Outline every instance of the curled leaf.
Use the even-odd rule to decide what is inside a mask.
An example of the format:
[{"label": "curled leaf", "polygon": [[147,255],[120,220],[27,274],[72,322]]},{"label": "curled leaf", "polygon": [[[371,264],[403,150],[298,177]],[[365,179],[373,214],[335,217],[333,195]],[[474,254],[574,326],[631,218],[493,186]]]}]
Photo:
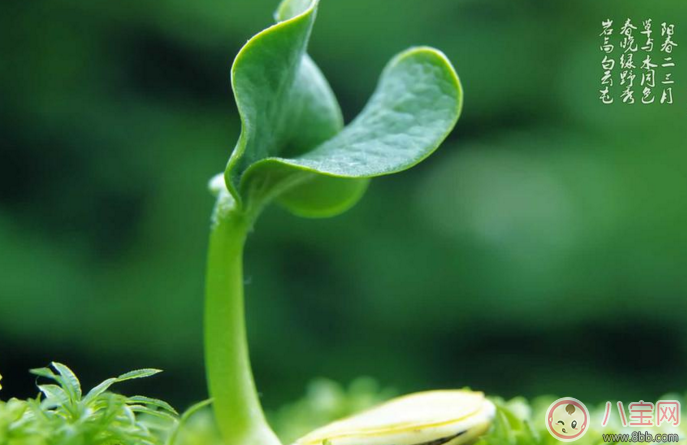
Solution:
[{"label": "curled leaf", "polygon": [[411,167],[430,155],[449,134],[459,117],[462,105],[462,90],[453,66],[441,52],[427,47],[412,48],[396,56],[385,69],[377,89],[360,115],[344,129],[338,103],[322,73],[306,52],[318,5],[318,0],[284,0],[275,14],[278,23],[253,37],[239,53],[232,68],[232,84],[242,123],[242,132],[228,163],[224,176],[226,188],[240,207],[247,211],[258,209],[271,200],[275,200],[294,213],[304,216],[319,217],[331,216],[350,208],[364,194],[369,178],[399,172]]}]

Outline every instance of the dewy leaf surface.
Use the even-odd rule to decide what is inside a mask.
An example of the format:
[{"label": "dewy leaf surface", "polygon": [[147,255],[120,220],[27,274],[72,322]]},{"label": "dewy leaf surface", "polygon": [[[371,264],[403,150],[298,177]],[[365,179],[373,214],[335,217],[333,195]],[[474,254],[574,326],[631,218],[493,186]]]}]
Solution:
[{"label": "dewy leaf surface", "polygon": [[363,195],[369,178],[402,171],[420,162],[437,148],[456,124],[462,105],[462,91],[453,67],[443,54],[431,48],[413,48],[396,56],[385,69],[377,89],[361,114],[345,130],[338,104],[325,78],[306,52],[317,8],[317,0],[284,0],[275,14],[278,23],[255,36],[240,52],[232,68],[232,83],[242,122],[242,132],[225,172],[225,184],[239,205],[257,208],[273,198],[294,213],[304,216],[325,217],[345,211]]}]

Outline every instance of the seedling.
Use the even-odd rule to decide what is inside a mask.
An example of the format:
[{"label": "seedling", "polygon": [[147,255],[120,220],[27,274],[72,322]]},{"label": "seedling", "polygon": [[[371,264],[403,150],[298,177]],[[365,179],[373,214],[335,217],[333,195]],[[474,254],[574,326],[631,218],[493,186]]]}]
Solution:
[{"label": "seedling", "polygon": [[[215,418],[226,445],[282,445],[267,422],[258,397],[250,366],[244,319],[242,256],[246,238],[264,207],[274,201],[296,215],[308,217],[330,217],[348,210],[362,197],[371,178],[403,171],[422,161],[441,145],[456,123],[462,108],[462,89],[450,61],[439,51],[426,47],[411,48],[393,57],[384,70],[376,90],[360,115],[344,128],[341,110],[327,82],[306,51],[319,0],[284,0],[276,12],[277,24],[257,34],[241,49],[232,67],[232,85],[242,124],[241,135],[224,171],[210,182],[217,199],[212,221],[206,282],[205,333],[207,375]],[[155,374],[156,370],[144,370],[109,379],[83,396],[78,379],[65,365],[53,364],[58,374],[47,368],[33,371],[37,375],[57,382],[38,386],[44,398],[26,402],[14,401],[0,407],[13,419],[5,430],[17,430],[18,424],[48,440],[55,431],[66,436],[55,443],[113,444],[177,442],[179,426],[204,403],[196,406],[179,419],[172,407],[159,400],[139,396],[127,398],[107,391],[113,383]],[[456,444],[473,441],[488,428],[496,408],[480,394],[467,391],[441,391],[408,396],[388,403],[376,409],[318,430],[297,442],[301,445],[444,444]],[[162,433],[153,435],[152,417],[167,423],[157,424]],[[75,427],[79,432],[78,441],[71,440]]]},{"label": "seedling", "polygon": [[[445,55],[428,47],[411,48],[394,57],[384,69],[378,87],[360,115],[344,128],[341,112],[328,83],[306,51],[319,0],[284,0],[276,12],[277,24],[257,34],[241,49],[232,68],[232,83],[243,129],[225,170],[210,182],[217,199],[212,219],[206,282],[205,333],[207,375],[212,399],[195,405],[180,417],[165,401],[140,396],[128,397],[110,392],[111,385],[156,374],[158,370],[144,369],[109,379],[84,394],[75,373],[60,363],[32,371],[40,380],[37,399],[0,401],[0,445],[218,445],[214,430],[206,424],[180,432],[188,419],[211,403],[224,445],[282,445],[267,422],[259,400],[250,365],[244,318],[242,258],[246,238],[264,207],[274,201],[296,215],[308,217],[332,217],[349,209],[362,197],[371,178],[403,171],[417,164],[435,151],[453,128],[462,110],[462,91],[457,75]],[[370,410],[319,428],[296,441],[295,445],[464,445],[477,441],[476,445],[542,445],[551,442],[543,422],[547,401],[534,411],[522,400],[485,399],[482,393],[464,390],[422,392],[398,398]],[[598,430],[580,440],[580,445],[593,445],[601,437]]]},{"label": "seedling", "polygon": [[241,135],[224,172],[211,180],[211,190],[218,196],[212,222],[206,284],[205,335],[207,373],[216,419],[227,445],[276,445],[280,443],[266,421],[260,404],[250,366],[244,319],[242,256],[247,234],[266,205],[274,201],[296,215],[308,217],[331,217],[349,209],[362,197],[371,178],[403,171],[417,164],[438,148],[456,124],[462,105],[462,88],[452,65],[440,51],[426,47],[411,48],[394,57],[385,68],[376,90],[362,112],[345,128],[339,106],[324,76],[306,52],[318,5],[318,0],[283,0],[275,15],[277,24],[257,34],[241,49],[232,67],[232,85],[242,124]]}]

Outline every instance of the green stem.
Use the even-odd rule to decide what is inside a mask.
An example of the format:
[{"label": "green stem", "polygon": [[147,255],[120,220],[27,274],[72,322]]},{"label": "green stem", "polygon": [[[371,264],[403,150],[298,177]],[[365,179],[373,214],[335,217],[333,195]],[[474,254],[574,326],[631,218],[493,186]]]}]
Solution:
[{"label": "green stem", "polygon": [[208,381],[217,423],[227,445],[281,445],[279,441],[267,423],[261,406],[251,370],[244,317],[244,299],[242,261],[243,249],[250,222],[245,215],[228,206],[222,209],[222,199],[230,198],[220,196],[210,239],[206,281],[205,332],[205,350]]}]

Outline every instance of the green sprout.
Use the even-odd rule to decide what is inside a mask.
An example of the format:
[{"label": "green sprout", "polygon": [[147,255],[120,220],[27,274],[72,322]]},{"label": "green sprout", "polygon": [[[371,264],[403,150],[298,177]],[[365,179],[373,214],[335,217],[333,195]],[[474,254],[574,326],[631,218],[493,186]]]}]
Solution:
[{"label": "green sprout", "polygon": [[[276,24],[254,36],[241,50],[232,66],[232,84],[242,124],[241,135],[224,171],[211,180],[210,187],[217,198],[211,226],[206,282],[205,332],[206,366],[211,399],[193,405],[181,417],[167,402],[143,396],[126,396],[112,392],[113,385],[155,375],[161,371],[146,368],[107,379],[84,394],[77,376],[67,366],[54,362],[51,368],[33,369],[40,393],[35,399],[0,401],[0,445],[282,445],[277,435],[296,445],[552,445],[557,442],[547,431],[543,419],[553,398],[541,398],[529,403],[519,398],[507,401],[467,389],[430,391],[387,400],[393,395],[368,379],[357,380],[348,389],[322,379],[312,384],[305,398],[271,414],[271,426],[262,409],[250,364],[245,323],[242,260],[244,244],[262,210],[273,201],[298,216],[323,218],[338,215],[353,206],[364,194],[371,178],[399,172],[416,165],[437,149],[454,127],[462,109],[462,88],[450,61],[439,51],[426,47],[410,48],[390,60],[368,104],[350,124],[344,127],[341,110],[324,76],[306,52],[319,0],[283,0],[276,13]],[[578,445],[603,445],[602,432],[627,431],[616,422],[600,429],[594,424]],[[687,435],[685,428],[662,427],[658,431]],[[598,419],[601,409],[591,408],[591,417]],[[669,399],[683,400],[679,395],[669,395]]]},{"label": "green sprout", "polygon": [[439,51],[426,47],[411,48],[395,56],[384,69],[376,90],[360,114],[345,128],[339,106],[324,76],[306,51],[318,8],[318,0],[283,0],[275,15],[277,23],[249,40],[236,57],[231,72],[233,89],[242,124],[241,135],[224,172],[211,180],[211,188],[217,197],[211,231],[206,280],[205,343],[207,375],[217,423],[227,445],[279,445],[279,441],[265,419],[251,371],[244,318],[244,301],[242,259],[246,238],[265,206],[274,201],[296,215],[308,217],[332,217],[352,207],[363,195],[371,178],[403,171],[422,161],[438,148],[456,124],[462,108],[462,89],[456,73],[448,59]]}]

